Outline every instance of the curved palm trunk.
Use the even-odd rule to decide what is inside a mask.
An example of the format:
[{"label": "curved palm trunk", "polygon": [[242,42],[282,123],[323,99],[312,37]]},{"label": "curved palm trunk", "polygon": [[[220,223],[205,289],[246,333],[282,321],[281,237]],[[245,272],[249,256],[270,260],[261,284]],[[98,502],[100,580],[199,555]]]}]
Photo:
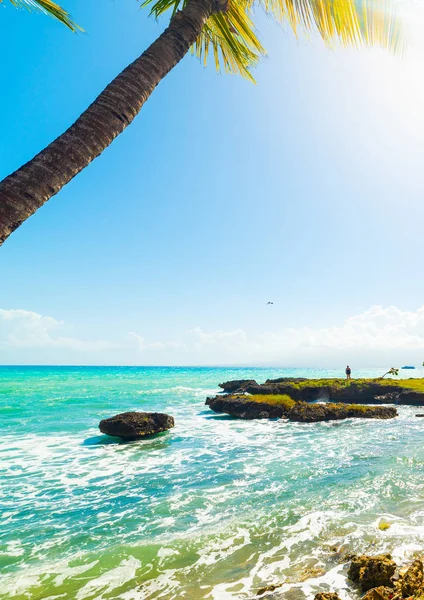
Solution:
[{"label": "curved palm trunk", "polygon": [[168,27],[162,34],[144,53],[117,76],[68,130],[22,167],[4,179],[0,184],[0,246],[10,234],[104,150],[133,120],[155,88],[165,76],[185,55],[200,34],[207,19],[215,12],[226,10],[226,0],[188,0],[185,8],[174,15]]}]

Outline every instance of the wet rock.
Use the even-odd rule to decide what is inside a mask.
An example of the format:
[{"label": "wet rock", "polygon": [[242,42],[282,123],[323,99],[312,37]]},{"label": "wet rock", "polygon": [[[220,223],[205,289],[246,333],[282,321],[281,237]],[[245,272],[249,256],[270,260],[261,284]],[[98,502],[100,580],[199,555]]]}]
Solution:
[{"label": "wet rock", "polygon": [[340,600],[340,598],[337,593],[319,593],[315,595],[314,600]]},{"label": "wet rock", "polygon": [[271,592],[274,591],[279,588],[282,587],[283,584],[281,583],[279,584],[273,584],[262,588],[257,592],[257,596],[261,596],[267,593],[267,592]]},{"label": "wet rock", "polygon": [[393,596],[393,589],[389,587],[381,586],[374,588],[370,589],[362,598],[362,600],[391,600]]},{"label": "wet rock", "polygon": [[424,413],[418,413],[420,414],[416,414],[415,417],[424,417]]},{"label": "wet rock", "polygon": [[348,578],[355,583],[359,585],[360,589],[364,592],[377,587],[392,587],[392,583],[391,579],[395,573],[396,565],[390,554],[385,555],[369,556],[355,556],[352,560],[348,573]]},{"label": "wet rock", "polygon": [[394,407],[374,406],[352,406],[348,405],[331,403],[319,404],[311,404],[302,402],[298,402],[295,406],[288,411],[288,419],[291,421],[309,423],[323,421],[339,420],[350,418],[362,418],[385,419],[393,418],[397,416],[397,412]]},{"label": "wet rock", "polygon": [[407,390],[400,393],[396,402],[398,404],[403,405],[424,406],[424,393],[411,390]]},{"label": "wet rock", "polygon": [[423,564],[421,560],[417,559],[412,564],[407,570],[405,574],[400,581],[400,585],[403,597],[408,597],[416,595],[420,592],[423,586]]},{"label": "wet rock", "polygon": [[378,404],[392,404],[397,403],[399,396],[399,392],[391,392],[384,394],[375,396],[374,398],[374,402]]},{"label": "wet rock", "polygon": [[223,396],[219,395],[212,398],[206,398],[206,404],[216,413],[226,413],[239,418],[246,419],[287,418],[291,421],[309,423],[324,421],[338,420],[350,418],[364,418],[385,419],[397,417],[397,412],[394,407],[372,406],[354,406],[334,403],[312,404],[304,402],[297,402],[291,408],[283,404],[273,404],[263,401],[251,400],[249,395],[239,396],[227,395]]},{"label": "wet rock", "polygon": [[133,440],[165,431],[175,426],[173,417],[163,413],[139,412],[125,412],[103,420],[99,423],[99,428],[101,432],[111,436],[119,437],[125,440]]},{"label": "wet rock", "polygon": [[265,402],[256,402],[249,400],[249,396],[238,397],[228,396],[216,396],[215,398],[206,398],[206,405],[215,412],[229,414],[236,417],[249,420],[253,419],[276,418],[286,417],[288,411],[284,406],[269,404]]},{"label": "wet rock", "polygon": [[244,391],[244,388],[250,384],[256,384],[255,380],[242,379],[240,380],[233,380],[218,384],[223,391],[227,393],[232,393],[238,391]]}]

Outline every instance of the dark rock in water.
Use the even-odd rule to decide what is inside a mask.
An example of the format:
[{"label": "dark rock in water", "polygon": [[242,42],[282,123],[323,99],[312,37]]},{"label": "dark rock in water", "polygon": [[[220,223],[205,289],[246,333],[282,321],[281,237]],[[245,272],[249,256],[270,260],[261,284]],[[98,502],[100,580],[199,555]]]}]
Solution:
[{"label": "dark rock in water", "polygon": [[355,406],[344,404],[329,403],[321,404],[314,404],[303,402],[295,402],[293,407],[283,403],[279,404],[266,403],[266,396],[263,401],[252,400],[250,396],[246,395],[241,397],[228,395],[207,398],[206,403],[214,412],[229,414],[236,417],[249,420],[254,419],[281,418],[287,418],[291,421],[309,423],[321,421],[339,420],[350,418],[364,418],[385,419],[397,417],[396,408],[380,406]]},{"label": "dark rock in water", "polygon": [[207,398],[206,403],[212,411],[219,413],[225,413],[240,418],[249,420],[253,419],[276,418],[281,418],[287,416],[287,408],[283,406],[270,404],[263,402],[257,402],[249,400],[249,396],[238,397],[226,396],[218,396],[213,398]]},{"label": "dark rock in water", "polygon": [[273,584],[262,588],[258,590],[257,595],[258,596],[260,596],[268,592],[270,592],[274,591],[279,588],[282,587],[283,584],[281,583],[279,584]]},{"label": "dark rock in water", "polygon": [[324,403],[326,404],[312,404],[301,402],[297,402],[295,406],[288,411],[288,419],[291,421],[309,423],[323,421],[339,420],[350,418],[362,418],[385,419],[393,418],[397,416],[397,412],[394,407],[374,406],[355,406],[340,404]]},{"label": "dark rock in water", "polygon": [[256,384],[255,380],[240,379],[242,380],[233,380],[218,384],[220,388],[224,391],[228,393],[232,393],[238,391],[243,391],[246,386],[250,384]]},{"label": "dark rock in water", "polygon": [[390,554],[385,555],[369,556],[355,556],[352,560],[348,573],[348,578],[359,586],[362,592],[367,592],[367,591],[381,586],[386,587],[393,587],[392,582],[392,578],[396,569],[396,565]]},{"label": "dark rock in water", "polygon": [[361,600],[390,600],[393,596],[393,588],[388,587],[384,586],[378,586],[380,587],[373,588],[368,591],[363,595]]},{"label": "dark rock in water", "polygon": [[423,413],[419,413],[414,416],[416,417],[424,417],[424,414]]},{"label": "dark rock in water", "polygon": [[174,426],[174,418],[164,413],[136,412],[125,412],[103,420],[99,423],[99,428],[101,432],[111,436],[119,437],[125,440],[133,440],[168,430]]},{"label": "dark rock in water", "polygon": [[389,392],[384,394],[375,396],[374,399],[374,403],[379,404],[393,404],[397,403],[399,396],[399,392]]},{"label": "dark rock in water", "polygon": [[400,393],[396,402],[397,404],[401,405],[405,405],[424,406],[424,393],[411,390],[407,390]]},{"label": "dark rock in water", "polygon": [[417,559],[412,564],[408,569],[402,578],[400,582],[400,586],[402,594],[402,597],[407,598],[411,596],[415,596],[418,592],[422,591],[423,584],[423,564],[421,560]]},{"label": "dark rock in water", "polygon": [[340,600],[340,597],[335,593],[319,593],[315,595],[314,600]]}]

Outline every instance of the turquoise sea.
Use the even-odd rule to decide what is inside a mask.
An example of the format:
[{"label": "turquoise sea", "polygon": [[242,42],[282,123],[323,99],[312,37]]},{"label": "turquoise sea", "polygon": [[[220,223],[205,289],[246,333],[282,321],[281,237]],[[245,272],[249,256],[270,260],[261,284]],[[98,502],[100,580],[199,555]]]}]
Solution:
[{"label": "turquoise sea", "polygon": [[[48,367],[0,367],[0,549],[0,598],[49,600],[234,599],[253,598],[260,587],[274,583],[284,583],[275,598],[297,599],[310,598],[318,591],[335,590],[344,598],[357,598],[345,579],[346,566],[339,561],[342,553],[392,551],[399,561],[406,560],[424,548],[424,419],[415,419],[416,407],[401,407],[399,419],[388,421],[361,420],[313,424],[291,424],[281,421],[241,421],[214,414],[204,406],[205,397],[218,391],[217,384],[223,380],[251,377],[259,381],[278,376],[341,376],[340,372],[291,369]],[[99,434],[98,423],[102,418],[128,410],[166,411],[175,417],[176,428],[153,439],[123,444]],[[374,370],[353,373],[356,377],[382,374]],[[424,376],[422,371],[403,371],[404,376]],[[391,524],[384,532],[377,527],[381,519]]]}]

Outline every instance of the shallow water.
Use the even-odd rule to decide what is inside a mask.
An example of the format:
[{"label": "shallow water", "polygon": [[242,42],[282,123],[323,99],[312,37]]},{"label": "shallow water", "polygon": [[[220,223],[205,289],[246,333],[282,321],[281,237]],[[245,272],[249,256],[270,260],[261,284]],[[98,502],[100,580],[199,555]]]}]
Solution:
[{"label": "shallow water", "polygon": [[[2,430],[0,441],[0,598],[53,600],[58,599],[216,599],[252,598],[260,587],[273,583],[285,583],[279,591],[287,599],[310,598],[318,591],[335,590],[344,598],[355,598],[355,591],[348,586],[340,556],[344,552],[367,552],[392,551],[399,561],[406,560],[424,547],[424,420],[414,418],[418,408],[400,406],[398,419],[387,421],[362,420],[312,424],[295,424],[278,421],[245,422],[214,414],[204,406],[205,397],[216,392],[218,381],[251,376],[259,381],[278,376],[340,376],[339,372],[300,370],[189,368],[26,368],[0,368],[0,410]],[[98,433],[98,422],[103,418],[129,409],[166,411],[175,417],[177,427],[155,438],[123,445]],[[392,524],[386,532],[378,529],[380,519]],[[424,375],[419,370],[402,372],[407,377]],[[371,376],[380,372],[364,371],[355,375]]]}]

